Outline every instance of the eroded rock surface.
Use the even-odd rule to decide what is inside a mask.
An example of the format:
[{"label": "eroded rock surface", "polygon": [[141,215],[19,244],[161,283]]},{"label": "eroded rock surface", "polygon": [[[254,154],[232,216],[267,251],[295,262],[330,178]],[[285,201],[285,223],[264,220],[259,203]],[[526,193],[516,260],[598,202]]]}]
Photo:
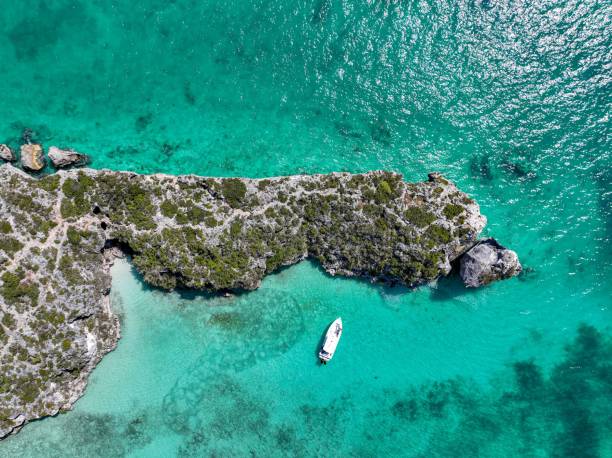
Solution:
[{"label": "eroded rock surface", "polygon": [[316,259],[331,274],[362,277],[417,286],[450,272],[450,263],[474,245],[486,221],[475,202],[437,173],[422,183],[405,183],[400,175],[384,172],[281,177],[268,179],[206,178],[194,176],[143,175],[87,169],[64,171],[37,180],[8,164],[0,167],[0,323],[0,437],[16,431],[28,421],[68,409],[83,392],[88,375],[105,353],[114,348],[119,336],[119,324],[109,307],[110,269],[113,246],[131,252],[134,264],[148,283],[168,290],[179,286],[212,291],[255,290],[265,274],[308,257]]},{"label": "eroded rock surface", "polygon": [[480,242],[464,254],[460,260],[460,275],[465,285],[469,287],[478,287],[483,286],[493,281],[510,278],[517,275],[521,272],[522,268],[516,253],[500,245],[495,239],[490,238]]},{"label": "eroded rock surface", "polygon": [[48,156],[52,163],[54,167],[59,168],[63,168],[73,166],[85,165],[89,160],[88,156],[70,149],[66,150],[61,149],[54,146],[51,146],[48,151]]},{"label": "eroded rock surface", "polygon": [[10,161],[8,162],[15,160],[15,156],[12,150],[9,146],[4,144],[0,144],[0,159],[1,159],[5,161]]},{"label": "eroded rock surface", "polygon": [[20,149],[21,157],[21,162],[23,167],[28,170],[35,171],[39,171],[43,169],[45,165],[45,161],[43,153],[43,149],[40,144],[32,143],[27,143],[22,145]]}]

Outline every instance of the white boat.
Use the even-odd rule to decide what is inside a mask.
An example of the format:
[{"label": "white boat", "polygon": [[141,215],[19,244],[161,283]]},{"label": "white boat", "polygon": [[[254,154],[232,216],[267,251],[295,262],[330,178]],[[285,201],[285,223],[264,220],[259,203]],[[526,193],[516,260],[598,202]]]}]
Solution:
[{"label": "white boat", "polygon": [[327,361],[331,360],[335,352],[341,336],[342,332],[342,321],[340,317],[339,317],[330,325],[326,333],[324,341],[321,349],[319,352],[319,357],[320,361],[325,365]]}]

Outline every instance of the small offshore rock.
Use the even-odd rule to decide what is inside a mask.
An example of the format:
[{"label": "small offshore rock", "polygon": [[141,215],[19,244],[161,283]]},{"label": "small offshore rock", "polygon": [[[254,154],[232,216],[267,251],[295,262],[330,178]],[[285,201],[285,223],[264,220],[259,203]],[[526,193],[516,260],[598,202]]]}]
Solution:
[{"label": "small offshore rock", "polygon": [[11,161],[15,160],[15,156],[11,148],[8,146],[4,144],[0,144],[0,159],[2,159],[6,161]]},{"label": "small offshore rock", "polygon": [[483,286],[493,281],[510,278],[517,275],[521,272],[522,268],[516,253],[502,246],[493,238],[489,238],[482,241],[465,253],[460,259],[460,275],[464,283],[468,287],[476,287]]},{"label": "small offshore rock", "polygon": [[31,143],[22,145],[20,149],[21,155],[21,160],[22,166],[26,169],[33,171],[39,171],[44,168],[45,164],[43,153],[43,149],[41,145],[35,143]]},{"label": "small offshore rock", "polygon": [[67,167],[72,166],[78,166],[85,165],[89,161],[89,157],[87,155],[79,153],[71,149],[65,150],[59,148],[54,146],[51,146],[48,151],[48,155],[54,167],[59,168]]}]

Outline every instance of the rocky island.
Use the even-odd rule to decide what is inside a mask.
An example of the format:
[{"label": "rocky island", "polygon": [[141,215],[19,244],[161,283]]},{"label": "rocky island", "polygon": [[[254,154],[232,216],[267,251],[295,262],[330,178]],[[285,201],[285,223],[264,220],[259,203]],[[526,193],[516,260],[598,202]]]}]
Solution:
[{"label": "rocky island", "polygon": [[268,273],[308,257],[317,260],[328,273],[417,286],[448,274],[466,252],[479,249],[461,269],[469,274],[468,286],[478,286],[499,278],[507,278],[520,272],[517,255],[495,243],[479,243],[478,237],[487,222],[476,203],[439,174],[430,174],[428,181],[407,184],[398,173],[377,172],[355,175],[344,173],[263,179],[207,178],[195,176],[139,175],[133,173],[86,169],[63,171],[37,179],[8,164],[0,166],[0,391],[0,438],[19,430],[26,422],[68,409],[83,394],[89,373],[106,353],[112,350],[120,337],[119,322],[109,306],[110,266],[117,249],[130,255],[134,265],[150,285],[169,290],[179,287],[218,292],[254,290]]}]

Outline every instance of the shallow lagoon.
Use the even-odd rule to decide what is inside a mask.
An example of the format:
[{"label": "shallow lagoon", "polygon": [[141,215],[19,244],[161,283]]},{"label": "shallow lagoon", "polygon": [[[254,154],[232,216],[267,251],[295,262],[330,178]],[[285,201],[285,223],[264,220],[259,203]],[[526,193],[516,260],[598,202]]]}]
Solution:
[{"label": "shallow lagoon", "polygon": [[[521,281],[503,283],[474,293],[462,290],[456,278],[439,282],[438,286],[409,292],[328,276],[308,261],[268,277],[258,291],[228,298],[161,292],[145,288],[127,261],[121,260],[113,267],[113,305],[121,316],[124,334],[116,351],[107,356],[93,374],[87,392],[70,413],[28,425],[21,434],[2,443],[5,456],[200,456],[204,454],[276,456],[326,456],[330,446],[343,455],[453,456],[480,453],[486,456],[507,456],[512,453],[541,451],[541,455],[579,445],[563,440],[576,433],[584,437],[580,447],[612,448],[605,434],[610,381],[604,369],[612,355],[612,342],[589,326],[577,331],[576,318],[599,326],[609,312],[604,307],[593,311],[576,301],[567,312],[559,312],[553,302],[548,310],[530,308],[533,292]],[[317,364],[316,351],[323,330],[337,316],[343,316],[345,331],[335,359],[327,366]],[[588,425],[574,424],[576,415],[588,416]]]},{"label": "shallow lagoon", "polygon": [[[148,290],[124,261],[114,267],[113,304],[123,317],[123,340],[93,373],[88,390],[72,412],[28,425],[20,434],[0,443],[0,456],[118,456],[285,455],[325,455],[332,446],[344,455],[463,456],[612,456],[609,414],[612,404],[610,389],[612,184],[609,123],[609,6],[596,1],[519,3],[474,2],[232,1],[228,2],[156,1],[122,3],[24,0],[0,9],[0,57],[4,63],[0,86],[0,140],[16,145],[23,128],[30,127],[45,145],[70,146],[93,155],[92,167],[134,171],[253,177],[346,170],[355,172],[383,168],[402,172],[408,180],[424,180],[428,171],[439,170],[476,198],[490,222],[485,232],[517,251],[526,269],[523,276],[476,291],[465,291],[454,278],[412,292],[326,276],[314,264],[302,263],[267,278],[259,291],[228,299]],[[325,326],[339,314],[344,318],[345,333],[336,358],[326,367],[316,366],[315,349]]]}]

